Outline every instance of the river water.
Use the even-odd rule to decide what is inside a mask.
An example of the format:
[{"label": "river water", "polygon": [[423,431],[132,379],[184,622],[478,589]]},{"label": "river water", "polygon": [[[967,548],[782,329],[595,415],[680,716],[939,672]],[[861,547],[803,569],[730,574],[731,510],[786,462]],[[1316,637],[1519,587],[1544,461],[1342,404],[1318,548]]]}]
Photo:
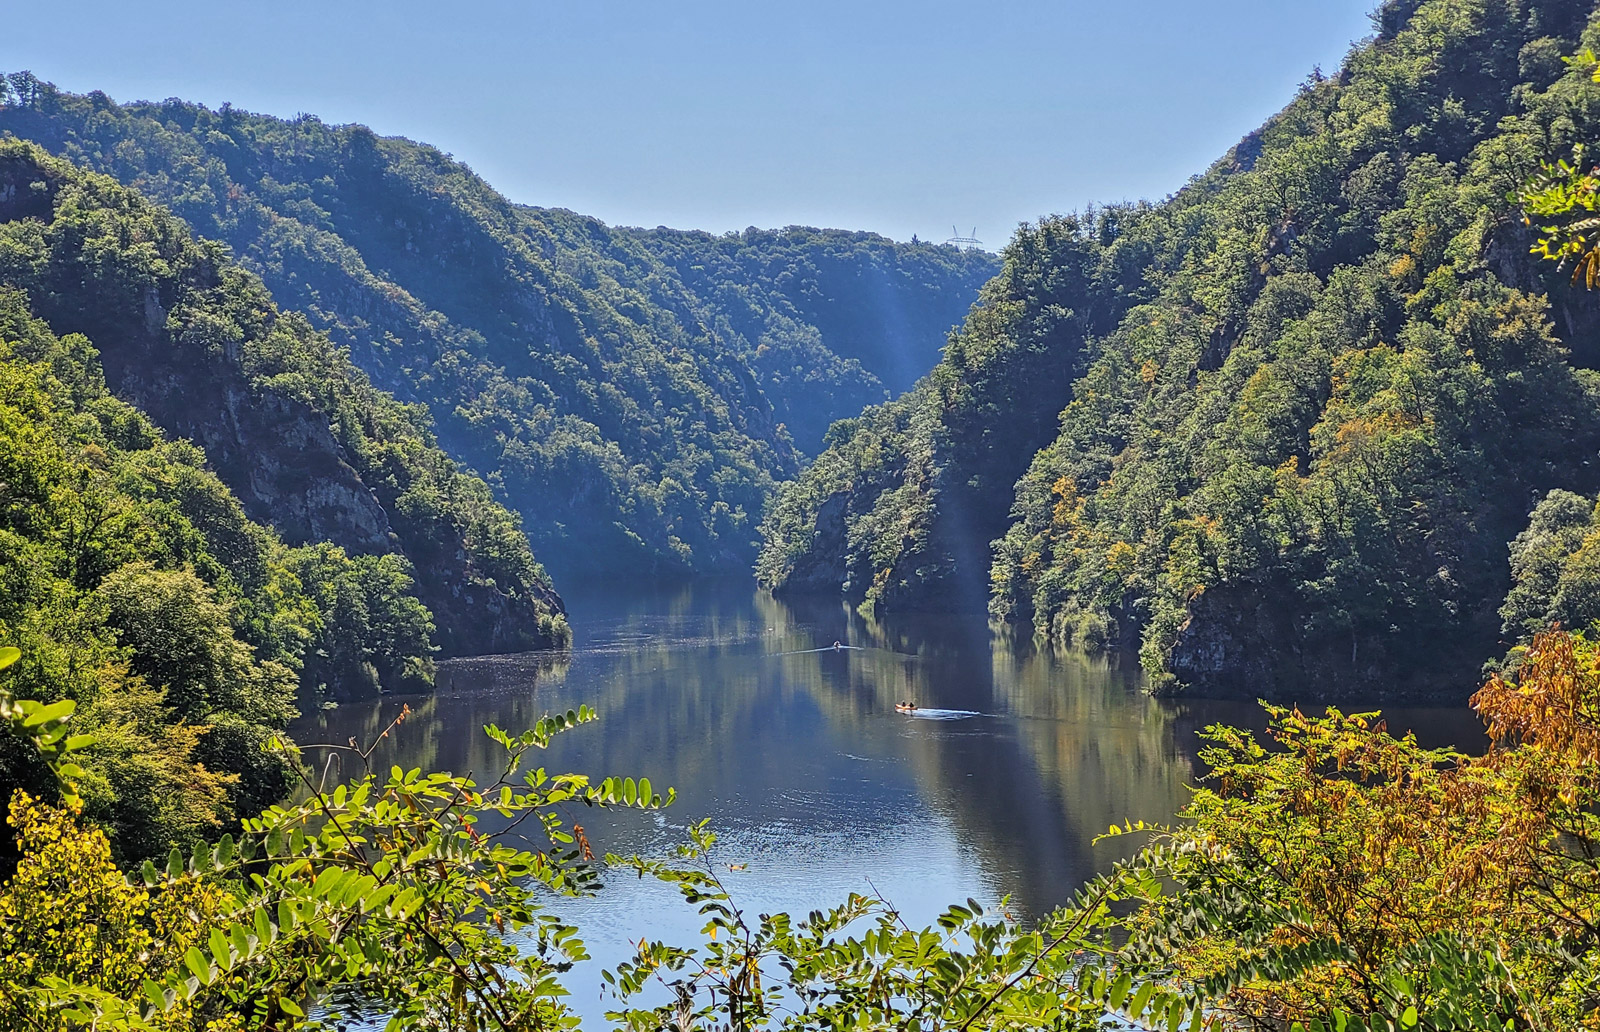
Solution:
[{"label": "river water", "polygon": [[[1045,913],[1120,854],[1092,839],[1123,819],[1169,820],[1199,776],[1196,731],[1216,721],[1260,728],[1261,712],[1254,703],[1191,699],[1154,700],[1141,693],[1138,675],[1103,660],[1050,654],[999,639],[981,617],[915,616],[874,623],[834,601],[785,604],[745,583],[705,583],[671,587],[595,587],[567,597],[575,639],[570,655],[530,654],[443,663],[435,695],[351,704],[305,717],[291,730],[302,744],[373,739],[405,703],[415,712],[380,748],[381,765],[489,773],[494,749],[481,730],[488,722],[518,733],[544,714],[590,705],[601,720],[562,736],[540,760],[548,769],[638,777],[678,789],[677,804],[656,814],[577,812],[596,851],[666,857],[692,820],[708,816],[721,837],[717,859],[738,902],[749,911],[805,913],[857,891],[883,893],[914,923],[930,923],[945,904],[973,897],[990,906],[1007,897],[1019,917]],[[601,995],[600,969],[627,958],[641,936],[691,944],[702,921],[664,887],[618,874],[593,898],[556,901],[551,910],[579,924],[593,959],[567,977],[574,1003],[592,1027],[615,1001]],[[1415,728],[1425,744],[1473,747],[1483,739],[1479,723],[1463,707],[1389,711],[1391,729]],[[915,702],[917,714],[896,712],[901,701]]]}]

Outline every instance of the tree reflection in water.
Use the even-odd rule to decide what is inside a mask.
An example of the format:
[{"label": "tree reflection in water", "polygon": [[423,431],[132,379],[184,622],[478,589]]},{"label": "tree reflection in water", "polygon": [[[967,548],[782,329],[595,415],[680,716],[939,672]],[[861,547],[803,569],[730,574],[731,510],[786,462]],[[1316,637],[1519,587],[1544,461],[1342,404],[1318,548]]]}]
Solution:
[{"label": "tree reflection in water", "polygon": [[[437,692],[425,698],[387,698],[309,715],[293,730],[301,742],[371,738],[407,702],[415,712],[383,745],[382,762],[432,769],[487,772],[492,759],[483,724],[519,731],[546,713],[588,704],[602,715],[599,724],[561,738],[545,761],[551,769],[604,773],[642,771],[679,791],[679,802],[668,814],[574,815],[599,851],[662,855],[681,839],[684,824],[706,815],[722,833],[729,864],[743,864],[733,886],[755,910],[808,910],[870,885],[902,907],[910,920],[930,921],[941,904],[970,895],[991,902],[1008,893],[1020,915],[1047,912],[1088,875],[1120,855],[1092,839],[1123,819],[1168,820],[1183,803],[1198,771],[1194,730],[1214,721],[1260,726],[1254,703],[1152,699],[1140,692],[1138,675],[1106,660],[1042,652],[996,634],[980,616],[919,615],[870,622],[835,600],[787,604],[743,584],[696,584],[668,588],[600,587],[568,599],[577,638],[571,654],[539,653],[443,662]],[[578,1004],[598,1015],[598,966],[612,964],[640,934],[692,937],[698,923],[669,891],[630,879],[615,879],[598,898],[562,904],[562,913],[582,924],[599,963],[571,977]],[[1467,744],[1479,733],[1470,713],[1463,710],[1396,711],[1394,726],[1415,726],[1434,744]],[[899,701],[976,716],[930,721],[894,710]]]}]

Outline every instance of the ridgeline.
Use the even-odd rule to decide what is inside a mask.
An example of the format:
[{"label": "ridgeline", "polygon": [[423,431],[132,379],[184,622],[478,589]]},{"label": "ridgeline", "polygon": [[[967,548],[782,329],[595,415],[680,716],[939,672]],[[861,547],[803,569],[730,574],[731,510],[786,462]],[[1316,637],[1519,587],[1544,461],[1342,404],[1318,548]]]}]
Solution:
[{"label": "ridgeline", "polygon": [[116,104],[99,91],[80,97],[28,79],[0,109],[0,129],[136,188],[187,221],[199,235],[227,243],[242,266],[258,274],[280,306],[301,312],[382,389],[429,408],[441,446],[483,475],[522,517],[536,553],[558,576],[748,570],[756,553],[759,522],[776,483],[795,475],[830,423],[885,400],[927,370],[997,264],[993,254],[934,244],[898,244],[873,234],[798,228],[725,235],[612,227],[570,211],[514,205],[460,163],[429,146],[303,116],[292,121],[181,102]]},{"label": "ridgeline", "polygon": [[1057,642],[1137,651],[1158,682],[1256,694],[1404,696],[1466,691],[1484,660],[1505,650],[1499,609],[1511,583],[1506,551],[1537,499],[1556,487],[1592,495],[1600,472],[1596,365],[1600,304],[1535,254],[1515,196],[1540,163],[1593,136],[1600,89],[1592,80],[1590,3],[1548,2],[1390,3],[1376,15],[1376,36],[1354,48],[1334,77],[1311,76],[1290,104],[1170,200],[1050,218],[1023,228],[1003,254],[1004,267],[932,373],[905,397],[831,429],[828,448],[778,499],[766,523],[759,575],[777,590],[830,590],[884,609],[977,605]]}]

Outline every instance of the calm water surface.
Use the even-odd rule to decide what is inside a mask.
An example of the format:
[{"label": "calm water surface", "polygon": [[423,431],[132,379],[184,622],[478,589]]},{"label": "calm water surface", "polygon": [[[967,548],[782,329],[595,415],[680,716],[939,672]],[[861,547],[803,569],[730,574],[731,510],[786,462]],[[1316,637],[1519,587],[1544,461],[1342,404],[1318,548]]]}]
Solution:
[{"label": "calm water surface", "polygon": [[[1120,854],[1091,840],[1115,821],[1171,818],[1198,775],[1196,730],[1216,721],[1260,727],[1255,704],[1203,700],[1157,701],[1140,694],[1137,675],[1102,661],[1042,653],[997,639],[981,617],[913,617],[871,623],[837,603],[787,605],[745,584],[702,584],[669,588],[596,588],[567,597],[576,639],[570,655],[529,654],[443,663],[436,695],[352,704],[304,718],[293,731],[301,743],[371,739],[408,702],[415,714],[382,745],[381,763],[484,774],[494,765],[483,724],[521,731],[545,714],[589,704],[602,719],[563,736],[541,760],[551,769],[638,776],[678,788],[678,803],[657,814],[576,812],[597,852],[666,856],[692,820],[709,816],[721,837],[719,863],[746,867],[724,872],[739,903],[752,912],[807,911],[875,887],[916,923],[929,923],[945,904],[972,896],[990,905],[1009,895],[1019,916],[1044,914]],[[618,874],[593,898],[557,901],[553,911],[579,924],[594,959],[568,976],[576,1007],[596,1021],[615,1001],[601,997],[599,971],[625,958],[641,936],[691,943],[701,922],[669,889]],[[1474,744],[1482,735],[1475,718],[1463,708],[1389,711],[1392,728],[1415,728],[1426,744]],[[908,716],[894,709],[901,699],[935,712]]]}]

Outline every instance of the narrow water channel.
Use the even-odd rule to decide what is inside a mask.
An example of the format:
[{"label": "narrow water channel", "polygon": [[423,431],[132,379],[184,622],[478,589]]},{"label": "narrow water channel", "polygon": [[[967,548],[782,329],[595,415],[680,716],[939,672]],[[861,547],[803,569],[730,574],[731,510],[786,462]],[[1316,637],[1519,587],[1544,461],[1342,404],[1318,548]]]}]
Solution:
[{"label": "narrow water channel", "polygon": [[[352,704],[307,716],[292,730],[301,743],[372,739],[405,703],[415,714],[382,745],[382,764],[483,773],[493,766],[485,723],[520,732],[544,714],[588,704],[601,720],[562,737],[542,759],[549,769],[648,777],[679,792],[675,806],[656,814],[577,814],[597,852],[666,856],[695,818],[712,817],[730,886],[749,910],[804,912],[876,888],[915,922],[929,923],[945,904],[972,896],[990,905],[1007,896],[1019,917],[1046,912],[1117,854],[1091,841],[1114,821],[1171,819],[1198,775],[1196,731],[1213,722],[1261,726],[1256,704],[1195,699],[1153,700],[1141,693],[1137,675],[1104,661],[1045,653],[998,639],[979,617],[915,616],[874,624],[835,602],[788,606],[746,584],[597,588],[568,597],[576,640],[570,655],[529,654],[443,663],[436,695]],[[597,897],[557,902],[554,911],[580,924],[594,959],[570,974],[574,1003],[594,1023],[615,1001],[602,998],[600,970],[626,958],[641,936],[691,942],[701,922],[669,889],[615,874]],[[1425,744],[1475,746],[1482,737],[1476,718],[1463,707],[1389,711],[1391,728],[1415,728]],[[896,712],[899,702],[916,703],[917,713]]]}]

